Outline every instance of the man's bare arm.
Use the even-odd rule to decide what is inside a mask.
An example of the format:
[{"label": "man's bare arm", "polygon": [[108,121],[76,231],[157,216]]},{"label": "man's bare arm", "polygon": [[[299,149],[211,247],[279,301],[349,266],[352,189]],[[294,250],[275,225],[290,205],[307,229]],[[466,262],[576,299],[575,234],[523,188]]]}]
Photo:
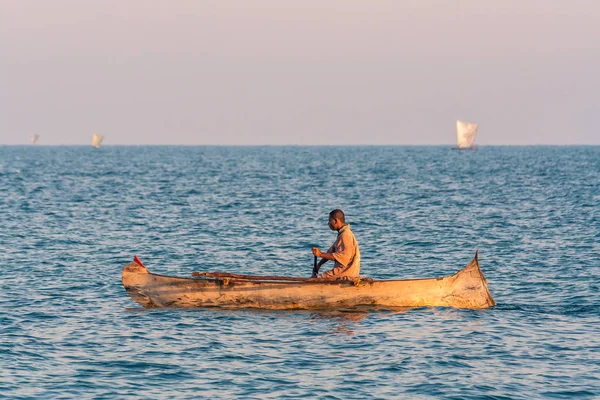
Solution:
[{"label": "man's bare arm", "polygon": [[320,268],[325,263],[330,260],[334,260],[333,254],[329,253],[324,253],[322,252],[317,248],[316,247],[312,249],[313,254],[317,257],[321,257],[321,260],[317,263],[317,267],[313,269],[313,278],[317,275]]},{"label": "man's bare arm", "polygon": [[333,255],[333,253],[326,253],[322,252],[317,248],[316,247],[312,249],[313,255],[317,256],[322,258],[321,263],[323,263],[327,261],[327,260],[334,261],[335,261],[335,259]]}]

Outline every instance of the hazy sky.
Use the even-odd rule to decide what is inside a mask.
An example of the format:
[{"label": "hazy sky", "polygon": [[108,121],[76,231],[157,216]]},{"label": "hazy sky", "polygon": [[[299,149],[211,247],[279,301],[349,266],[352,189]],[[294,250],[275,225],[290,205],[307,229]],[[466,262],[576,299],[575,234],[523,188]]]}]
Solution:
[{"label": "hazy sky", "polygon": [[360,0],[208,0],[84,0],[0,0],[0,144],[26,144],[31,133],[41,134],[40,144],[89,144],[93,131],[106,135],[105,144],[449,144],[455,142],[455,119],[480,123],[478,144],[600,144],[600,3],[596,0]]}]

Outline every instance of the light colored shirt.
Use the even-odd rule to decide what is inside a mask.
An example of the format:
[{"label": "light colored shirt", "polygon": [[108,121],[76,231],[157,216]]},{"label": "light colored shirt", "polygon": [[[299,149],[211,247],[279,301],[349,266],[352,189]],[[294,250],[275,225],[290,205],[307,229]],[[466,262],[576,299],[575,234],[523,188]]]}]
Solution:
[{"label": "light colored shirt", "polygon": [[320,278],[339,277],[358,277],[360,272],[360,253],[358,243],[354,235],[350,229],[350,225],[346,223],[339,231],[336,240],[326,253],[332,253],[335,260],[333,269],[319,275]]}]

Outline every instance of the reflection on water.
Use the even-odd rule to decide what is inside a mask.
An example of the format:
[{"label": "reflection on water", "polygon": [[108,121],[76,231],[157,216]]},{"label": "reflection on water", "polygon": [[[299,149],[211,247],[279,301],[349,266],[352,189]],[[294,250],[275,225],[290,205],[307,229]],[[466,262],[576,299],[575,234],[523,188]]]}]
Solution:
[{"label": "reflection on water", "polygon": [[368,311],[359,311],[337,310],[333,310],[329,311],[325,311],[313,312],[309,315],[311,320],[326,319],[330,320],[351,321],[357,322],[366,318],[368,314]]},{"label": "reflection on water", "polygon": [[348,336],[352,336],[355,332],[353,328],[353,322],[358,322],[365,319],[368,315],[368,311],[331,310],[327,311],[312,312],[309,319],[312,321],[325,320],[330,320],[333,324],[328,330],[328,332]]}]

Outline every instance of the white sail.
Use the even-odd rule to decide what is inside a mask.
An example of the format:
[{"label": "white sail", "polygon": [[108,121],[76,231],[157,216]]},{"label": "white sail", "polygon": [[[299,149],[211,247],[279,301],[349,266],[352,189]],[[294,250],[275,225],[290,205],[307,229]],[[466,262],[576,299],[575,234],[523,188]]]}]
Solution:
[{"label": "white sail", "polygon": [[475,140],[477,134],[477,130],[479,125],[475,123],[468,123],[458,120],[456,121],[457,131],[457,142],[459,148],[468,148],[472,147]]},{"label": "white sail", "polygon": [[96,148],[100,148],[100,146],[104,138],[104,136],[96,133],[93,134],[92,146]]},{"label": "white sail", "polygon": [[36,135],[31,136],[30,140],[31,144],[36,144],[37,140],[38,142],[39,137],[40,136],[36,134]]}]

